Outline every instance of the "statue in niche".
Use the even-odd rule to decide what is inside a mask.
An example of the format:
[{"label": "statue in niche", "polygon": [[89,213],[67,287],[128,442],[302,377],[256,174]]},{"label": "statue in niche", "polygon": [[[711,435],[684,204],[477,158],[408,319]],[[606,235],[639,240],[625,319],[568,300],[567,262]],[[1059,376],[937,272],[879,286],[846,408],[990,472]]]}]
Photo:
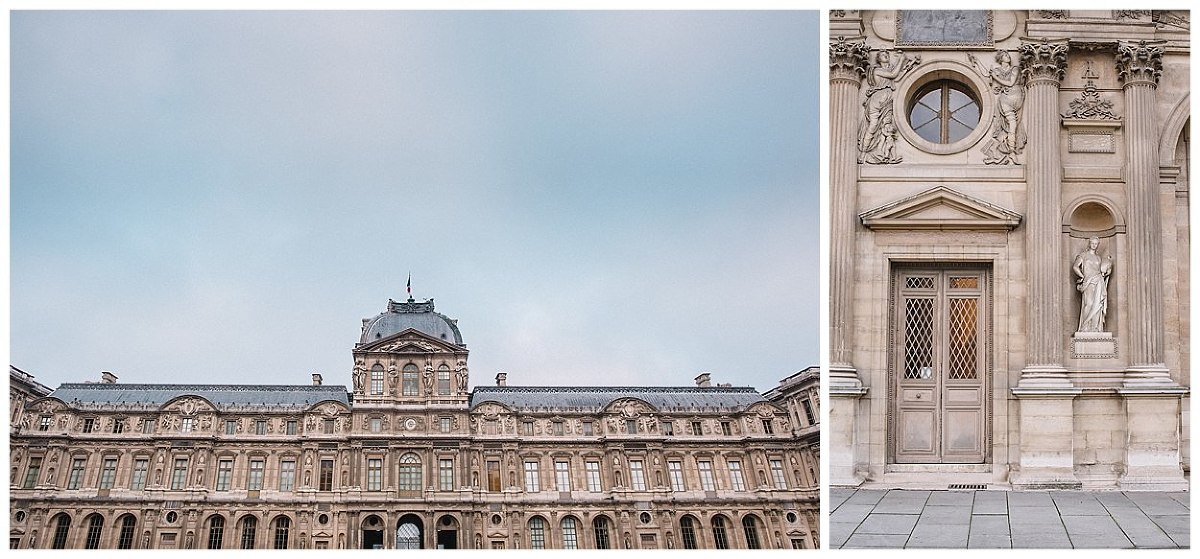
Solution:
[{"label": "statue in niche", "polygon": [[1113,265],[1112,254],[1102,258],[1097,252],[1099,245],[1099,238],[1094,236],[1088,240],[1088,248],[1076,256],[1071,270],[1079,277],[1075,286],[1082,296],[1081,309],[1077,332],[1104,332],[1107,307],[1107,288]]},{"label": "statue in niche", "polygon": [[1024,131],[1020,129],[1019,111],[1022,107],[1024,98],[1024,88],[1021,82],[1019,68],[1012,64],[1010,52],[999,50],[994,57],[998,65],[986,69],[973,54],[968,54],[968,58],[976,71],[991,82],[993,91],[997,96],[997,112],[993,119],[991,136],[992,140],[983,148],[985,164],[1016,164],[1015,158],[1022,150],[1026,142]]},{"label": "statue in niche", "polygon": [[358,361],[353,369],[352,378],[355,393],[362,393],[366,375],[365,369],[362,365],[362,361]]},{"label": "statue in niche", "polygon": [[894,120],[893,100],[894,82],[920,63],[920,56],[909,58],[900,50],[881,50],[876,52],[874,64],[870,65],[867,71],[866,80],[868,86],[863,104],[863,116],[860,123],[858,139],[859,163],[884,164],[892,164],[901,162],[902,158],[894,153],[897,131]]}]

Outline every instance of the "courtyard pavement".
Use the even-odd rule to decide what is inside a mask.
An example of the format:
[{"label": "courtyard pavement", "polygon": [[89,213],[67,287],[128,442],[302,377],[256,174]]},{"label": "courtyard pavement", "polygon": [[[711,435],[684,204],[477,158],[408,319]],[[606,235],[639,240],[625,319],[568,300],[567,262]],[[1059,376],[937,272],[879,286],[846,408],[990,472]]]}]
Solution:
[{"label": "courtyard pavement", "polygon": [[830,488],[830,546],[837,548],[1189,548],[1189,492],[1014,491],[946,491]]}]

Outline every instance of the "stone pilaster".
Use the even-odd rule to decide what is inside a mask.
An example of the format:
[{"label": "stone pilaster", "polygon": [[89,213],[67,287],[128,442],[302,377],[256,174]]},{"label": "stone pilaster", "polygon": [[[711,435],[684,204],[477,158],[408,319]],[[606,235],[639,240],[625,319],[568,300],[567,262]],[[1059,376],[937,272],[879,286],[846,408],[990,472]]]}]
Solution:
[{"label": "stone pilaster", "polygon": [[830,140],[830,288],[830,390],[854,390],[861,395],[862,384],[853,365],[853,297],[856,229],[857,225],[856,193],[857,185],[857,127],[859,111],[859,89],[866,72],[869,49],[861,39],[846,40],[840,37],[830,45],[830,88],[829,92],[830,112],[829,126]]},{"label": "stone pilaster", "polygon": [[1068,48],[1067,41],[1022,42],[1020,49],[1022,73],[1028,90],[1024,106],[1028,143],[1026,153],[1027,209],[1025,238],[1028,289],[1026,365],[1019,383],[1019,389],[1072,389],[1063,366],[1064,338],[1061,326],[1061,314],[1064,310],[1062,285],[1069,280],[1061,275],[1063,256],[1060,219],[1062,167],[1060,154],[1058,101],[1059,87],[1066,71]]}]

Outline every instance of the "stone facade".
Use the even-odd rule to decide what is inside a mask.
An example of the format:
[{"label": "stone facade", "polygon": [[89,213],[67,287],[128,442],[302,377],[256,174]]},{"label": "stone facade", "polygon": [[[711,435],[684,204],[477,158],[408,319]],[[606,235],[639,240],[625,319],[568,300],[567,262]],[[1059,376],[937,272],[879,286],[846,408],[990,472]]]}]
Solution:
[{"label": "stone facade", "polygon": [[831,249],[830,473],[831,484],[939,488],[952,484],[979,484],[1028,488],[1186,489],[1189,438],[1189,191],[1189,12],[1088,10],[1044,11],[831,11],[829,36]]},{"label": "stone facade", "polygon": [[354,348],[351,387],[327,385],[314,373],[312,385],[124,385],[108,374],[101,383],[65,383],[48,395],[34,392],[16,406],[11,441],[11,548],[418,548],[814,548],[818,540],[816,425],[800,422],[804,401],[815,403],[815,374],[795,374],[779,386],[773,403],[750,387],[713,386],[704,373],[693,387],[508,387],[506,373],[497,374],[496,385],[469,388],[468,353],[456,321],[434,311],[433,302],[407,300],[364,322],[360,342]]}]

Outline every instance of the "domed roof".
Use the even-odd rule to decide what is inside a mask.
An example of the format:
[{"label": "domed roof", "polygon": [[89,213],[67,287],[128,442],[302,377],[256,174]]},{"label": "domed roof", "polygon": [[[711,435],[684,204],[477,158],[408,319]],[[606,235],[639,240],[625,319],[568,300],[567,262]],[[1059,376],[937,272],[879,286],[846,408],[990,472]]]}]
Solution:
[{"label": "domed roof", "polygon": [[463,346],[462,337],[455,320],[434,311],[433,298],[422,302],[416,302],[411,298],[404,302],[397,302],[389,299],[387,311],[372,318],[363,320],[363,329],[359,344],[367,343],[388,337],[411,328],[437,339]]}]

